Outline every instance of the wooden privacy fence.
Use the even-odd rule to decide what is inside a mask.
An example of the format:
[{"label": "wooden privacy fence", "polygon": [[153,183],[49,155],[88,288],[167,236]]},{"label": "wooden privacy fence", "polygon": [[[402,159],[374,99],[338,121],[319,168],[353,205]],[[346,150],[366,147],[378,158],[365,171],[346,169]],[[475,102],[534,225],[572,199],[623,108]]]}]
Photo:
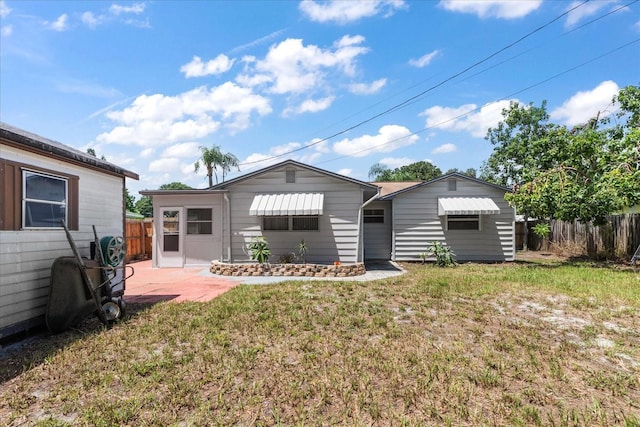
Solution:
[{"label": "wooden privacy fence", "polygon": [[[640,214],[623,214],[609,217],[609,222],[602,226],[595,226],[591,223],[569,222],[554,220],[550,221],[551,233],[548,240],[555,248],[567,250],[571,252],[581,252],[592,258],[611,258],[630,259],[640,244]],[[530,229],[535,224],[530,224],[529,237],[530,245],[532,249],[540,248],[542,242]]]},{"label": "wooden privacy fence", "polygon": [[153,223],[147,220],[143,221],[135,220],[126,220],[126,246],[127,250],[126,255],[126,261],[148,259],[150,259],[152,255],[152,231]]}]

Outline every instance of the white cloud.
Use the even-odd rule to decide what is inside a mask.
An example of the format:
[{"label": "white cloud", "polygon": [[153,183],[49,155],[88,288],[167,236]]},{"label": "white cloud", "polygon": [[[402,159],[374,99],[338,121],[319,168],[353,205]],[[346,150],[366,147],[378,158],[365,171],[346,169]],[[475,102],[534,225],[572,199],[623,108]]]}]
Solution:
[{"label": "white cloud", "polygon": [[112,4],[109,9],[110,12],[115,15],[118,15],[126,13],[139,14],[143,13],[146,7],[144,3],[139,2],[134,4],[130,6],[123,6],[116,4]]},{"label": "white cloud", "polygon": [[98,142],[152,146],[191,140],[197,140],[217,131],[222,125],[234,132],[245,129],[249,126],[252,114],[265,115],[271,113],[271,108],[267,99],[254,93],[249,89],[240,87],[230,82],[226,82],[222,85],[208,89],[205,85],[173,97],[160,94],[142,95],[136,98],[131,105],[122,110],[108,112],[106,116],[118,124],[113,130],[98,136]]},{"label": "white cloud", "polygon": [[509,19],[521,18],[538,9],[542,5],[542,0],[520,0],[516,1],[512,0],[441,0],[439,5],[445,9],[454,12],[469,13],[474,14],[481,18],[496,17],[496,18]]},{"label": "white cloud", "polygon": [[13,26],[11,25],[6,25],[8,26],[4,26],[0,27],[0,33],[1,35],[6,37],[10,36],[13,32]]},{"label": "white cloud", "polygon": [[380,128],[377,135],[365,135],[351,139],[344,139],[333,144],[333,150],[337,153],[344,155],[355,157],[361,157],[369,155],[374,152],[391,152],[397,149],[413,144],[418,140],[418,136],[411,134],[410,130],[405,127],[397,125],[386,125]]},{"label": "white cloud", "polygon": [[151,172],[159,172],[174,171],[181,170],[183,165],[181,163],[179,159],[175,158],[161,158],[150,162],[148,170]]},{"label": "white cloud", "polygon": [[380,14],[386,17],[391,16],[395,11],[406,7],[404,1],[400,0],[380,0],[358,1],[352,1],[332,0],[327,2],[321,3],[311,0],[303,0],[299,5],[299,9],[311,20],[317,22],[334,22],[344,24]]},{"label": "white cloud", "polygon": [[184,73],[186,78],[195,77],[201,77],[209,75],[219,75],[230,70],[236,59],[229,59],[225,54],[220,54],[215,58],[204,63],[200,57],[194,56],[191,62],[182,66],[179,70]]},{"label": "white cloud", "polygon": [[68,29],[67,23],[68,19],[68,15],[66,14],[61,14],[63,15],[59,16],[57,20],[51,23],[52,22],[45,22],[45,26],[50,29],[56,31],[60,32],[64,31]]},{"label": "white cloud", "polygon": [[9,8],[4,0],[0,0],[0,17],[4,18],[10,14],[12,10],[13,9]]},{"label": "white cloud", "polygon": [[117,89],[103,86],[98,84],[76,80],[69,80],[64,82],[60,81],[55,83],[55,89],[63,93],[73,93],[95,97],[102,98],[111,98],[121,96],[121,94]]},{"label": "white cloud", "polygon": [[456,108],[436,106],[429,108],[419,115],[426,116],[426,127],[452,131],[463,131],[467,132],[472,136],[478,138],[484,137],[489,127],[495,127],[503,118],[501,113],[504,108],[508,108],[510,100],[505,100],[486,104],[479,109],[475,104],[467,104]]},{"label": "white cloud", "polygon": [[433,154],[442,154],[449,153],[457,151],[457,146],[454,144],[450,143],[446,143],[439,146],[435,148],[430,152]]},{"label": "white cloud", "polygon": [[364,41],[364,36],[345,36],[334,44],[334,49],[323,49],[314,45],[303,45],[302,39],[287,39],[276,45],[272,46],[264,59],[260,60],[251,57],[243,58],[245,65],[245,74],[238,76],[238,81],[250,86],[261,85],[269,85],[266,90],[275,94],[298,94],[323,88],[325,79],[330,71],[338,70],[349,76],[355,73],[356,66],[355,61],[358,56],[368,52],[368,48],[360,46]]},{"label": "white cloud", "polygon": [[152,156],[155,151],[153,148],[145,148],[139,152],[139,157],[144,158],[148,158]]},{"label": "white cloud", "polygon": [[391,169],[395,169],[404,166],[417,162],[417,160],[411,158],[405,157],[399,158],[387,157],[380,160],[379,162],[385,165]]},{"label": "white cloud", "polygon": [[611,106],[612,98],[618,93],[619,89],[618,85],[612,81],[604,81],[591,91],[585,91],[577,93],[567,100],[559,107],[550,112],[551,119],[561,121],[566,125],[571,126],[585,123],[598,114],[604,112],[605,108],[611,110]]},{"label": "white cloud", "polygon": [[240,162],[242,171],[245,172],[252,169],[265,167],[282,161],[286,159],[291,159],[308,164],[312,164],[318,160],[323,154],[330,152],[327,141],[319,142],[319,139],[315,139],[303,145],[311,148],[294,152],[291,152],[304,146],[297,142],[291,142],[277,146],[271,147],[267,153],[254,153],[250,155],[244,160]]},{"label": "white cloud", "polygon": [[81,14],[81,22],[87,26],[91,28],[95,28],[100,24],[102,19],[101,17],[97,17],[91,12],[88,11]]},{"label": "white cloud", "polygon": [[309,112],[313,113],[325,110],[329,108],[335,99],[334,95],[317,100],[309,99],[304,101],[296,108],[288,108],[284,110],[283,115],[288,116],[294,114],[301,114]]},{"label": "white cloud", "polygon": [[570,10],[581,4],[578,8],[568,13],[565,24],[568,28],[573,26],[582,20],[595,14],[602,9],[612,4],[617,3],[617,0],[600,0],[594,2],[574,1],[568,6],[567,10]]},{"label": "white cloud", "polygon": [[161,157],[165,158],[172,157],[178,157],[180,158],[191,157],[195,158],[200,154],[199,149],[200,144],[193,142],[188,142],[184,143],[180,143],[167,148],[162,152]]},{"label": "white cloud", "polygon": [[434,58],[440,54],[440,50],[435,50],[429,53],[428,53],[417,59],[411,59],[409,62],[410,65],[420,68],[422,68],[429,64]]},{"label": "white cloud", "polygon": [[337,171],[337,174],[345,176],[350,176],[353,172],[354,171],[350,168],[344,168]]},{"label": "white cloud", "polygon": [[386,85],[387,81],[385,78],[374,81],[370,84],[360,83],[354,83],[349,85],[349,92],[358,95],[368,95],[377,93],[378,91]]}]

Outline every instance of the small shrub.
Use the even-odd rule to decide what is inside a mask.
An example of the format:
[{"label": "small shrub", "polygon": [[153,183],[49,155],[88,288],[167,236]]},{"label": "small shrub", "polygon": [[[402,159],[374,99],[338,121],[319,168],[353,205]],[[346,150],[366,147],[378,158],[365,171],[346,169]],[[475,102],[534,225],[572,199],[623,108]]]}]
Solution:
[{"label": "small shrub", "polygon": [[548,223],[537,223],[532,229],[532,230],[538,237],[543,238],[548,237],[551,231]]},{"label": "small shrub", "polygon": [[443,245],[441,242],[434,242],[429,250],[428,254],[433,255],[436,259],[436,265],[443,267],[452,267],[457,265],[455,258],[455,254],[452,249],[448,246]]},{"label": "small shrub", "polygon": [[302,239],[298,246],[298,252],[299,256],[304,260],[302,261],[306,264],[307,263],[306,254],[308,250],[308,248],[304,239]]},{"label": "small shrub", "polygon": [[253,237],[248,245],[251,259],[260,263],[261,264],[267,263],[269,258],[271,254],[268,244],[267,240],[262,236]]},{"label": "small shrub", "polygon": [[282,264],[290,264],[294,262],[295,260],[295,254],[293,253],[282,254],[278,259],[278,262]]}]

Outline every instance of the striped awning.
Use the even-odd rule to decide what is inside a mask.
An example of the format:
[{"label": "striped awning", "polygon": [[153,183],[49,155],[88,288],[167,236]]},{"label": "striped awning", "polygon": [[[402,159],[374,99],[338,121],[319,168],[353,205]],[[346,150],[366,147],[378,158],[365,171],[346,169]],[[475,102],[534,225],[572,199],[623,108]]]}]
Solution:
[{"label": "striped awning", "polygon": [[315,215],[322,215],[323,211],[324,193],[286,193],[284,194],[261,194],[254,196],[250,209],[249,214],[253,216],[292,216]]},{"label": "striped awning", "polygon": [[449,215],[478,215],[483,214],[487,215],[500,213],[500,209],[491,198],[465,197],[444,197],[438,199],[438,216]]}]

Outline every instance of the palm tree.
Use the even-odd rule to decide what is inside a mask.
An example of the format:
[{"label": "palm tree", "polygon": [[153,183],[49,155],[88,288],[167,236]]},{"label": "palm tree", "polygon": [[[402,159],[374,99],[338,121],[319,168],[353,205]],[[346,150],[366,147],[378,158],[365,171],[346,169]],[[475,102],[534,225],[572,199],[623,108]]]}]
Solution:
[{"label": "palm tree", "polygon": [[225,174],[231,171],[231,167],[237,168],[238,171],[240,171],[239,165],[239,161],[236,156],[230,153],[223,153],[222,161],[220,165],[222,170],[222,182],[226,181],[225,180]]},{"label": "palm tree", "polygon": [[209,187],[213,187],[213,176],[215,175],[217,185],[218,179],[216,170],[219,166],[222,171],[224,181],[225,173],[230,171],[232,167],[238,167],[238,159],[232,153],[223,153],[218,145],[214,145],[209,148],[202,146],[199,147],[202,156],[195,162],[194,167],[196,174],[199,170],[202,163],[207,169],[207,174],[209,182]]}]

